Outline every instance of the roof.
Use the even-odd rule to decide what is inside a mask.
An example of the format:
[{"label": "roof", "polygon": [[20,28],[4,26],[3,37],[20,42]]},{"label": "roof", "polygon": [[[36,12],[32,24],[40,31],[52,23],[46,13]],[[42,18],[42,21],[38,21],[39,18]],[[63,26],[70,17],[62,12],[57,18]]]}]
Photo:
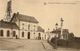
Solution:
[{"label": "roof", "polygon": [[0,21],[0,28],[8,28],[15,29],[19,29],[19,27],[15,24],[17,23],[13,23],[4,21]]},{"label": "roof", "polygon": [[38,32],[44,32],[44,29],[40,26],[38,26]]},{"label": "roof", "polygon": [[14,13],[12,18],[11,22],[13,19],[14,17],[15,19],[15,17],[19,19],[21,21],[30,22],[35,23],[39,23],[33,16],[23,15],[18,13]]}]

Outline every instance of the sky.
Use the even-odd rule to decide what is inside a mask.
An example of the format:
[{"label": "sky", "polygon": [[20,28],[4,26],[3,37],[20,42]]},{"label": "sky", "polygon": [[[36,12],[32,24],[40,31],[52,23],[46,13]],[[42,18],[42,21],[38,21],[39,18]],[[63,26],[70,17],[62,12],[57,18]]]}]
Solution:
[{"label": "sky", "polygon": [[[45,29],[47,32],[48,28],[51,30],[53,30],[55,28],[55,24],[58,23],[59,24],[58,27],[60,27],[60,22],[61,24],[60,20],[61,16],[64,20],[63,24],[63,28],[68,29],[69,29],[69,32],[73,32],[75,35],[76,36],[80,37],[80,0],[12,0],[12,13],[16,12],[20,12],[18,13],[31,16],[33,16],[39,21],[39,25]],[[8,0],[0,0],[0,19],[2,19],[6,17],[6,5]]]}]

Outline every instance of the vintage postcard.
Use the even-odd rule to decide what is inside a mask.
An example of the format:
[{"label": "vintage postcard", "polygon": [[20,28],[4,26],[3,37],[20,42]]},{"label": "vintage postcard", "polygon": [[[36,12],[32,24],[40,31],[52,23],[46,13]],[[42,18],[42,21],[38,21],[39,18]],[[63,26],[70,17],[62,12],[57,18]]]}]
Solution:
[{"label": "vintage postcard", "polygon": [[0,51],[80,51],[80,0],[0,0]]}]

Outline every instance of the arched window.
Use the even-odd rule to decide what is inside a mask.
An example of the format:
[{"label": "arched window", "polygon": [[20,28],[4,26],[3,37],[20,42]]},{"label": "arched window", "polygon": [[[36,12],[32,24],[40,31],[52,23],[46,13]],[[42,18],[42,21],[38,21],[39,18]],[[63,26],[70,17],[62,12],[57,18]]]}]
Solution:
[{"label": "arched window", "polygon": [[10,31],[8,29],[7,33],[7,37],[11,36],[10,35]]},{"label": "arched window", "polygon": [[22,37],[24,37],[24,32],[22,32]]},{"label": "arched window", "polygon": [[28,39],[30,39],[30,32],[28,32]]},{"label": "arched window", "polygon": [[17,36],[16,35],[16,32],[14,30],[13,32],[13,37]]},{"label": "arched window", "polygon": [[3,30],[0,30],[0,36],[3,36]]}]

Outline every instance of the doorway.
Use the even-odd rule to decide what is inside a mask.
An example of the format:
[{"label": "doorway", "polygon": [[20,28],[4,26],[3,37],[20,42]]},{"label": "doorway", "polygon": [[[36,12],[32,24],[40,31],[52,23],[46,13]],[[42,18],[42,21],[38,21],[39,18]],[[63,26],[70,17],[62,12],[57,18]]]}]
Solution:
[{"label": "doorway", "polygon": [[41,33],[39,33],[38,36],[38,40],[41,40]]},{"label": "doorway", "polygon": [[28,39],[30,39],[30,32],[28,32]]}]

